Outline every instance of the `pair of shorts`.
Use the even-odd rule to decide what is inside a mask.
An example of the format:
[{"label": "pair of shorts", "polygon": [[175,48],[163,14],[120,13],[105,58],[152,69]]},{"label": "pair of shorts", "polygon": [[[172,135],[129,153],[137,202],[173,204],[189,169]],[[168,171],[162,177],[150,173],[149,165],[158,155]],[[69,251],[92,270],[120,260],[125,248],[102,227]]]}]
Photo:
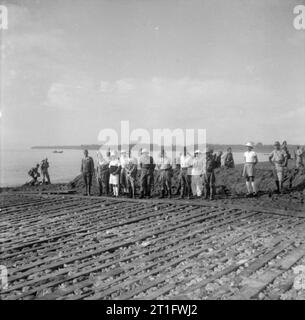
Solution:
[{"label": "pair of shorts", "polygon": [[255,164],[253,163],[245,163],[243,171],[243,177],[248,178],[253,177],[254,179],[255,175]]}]

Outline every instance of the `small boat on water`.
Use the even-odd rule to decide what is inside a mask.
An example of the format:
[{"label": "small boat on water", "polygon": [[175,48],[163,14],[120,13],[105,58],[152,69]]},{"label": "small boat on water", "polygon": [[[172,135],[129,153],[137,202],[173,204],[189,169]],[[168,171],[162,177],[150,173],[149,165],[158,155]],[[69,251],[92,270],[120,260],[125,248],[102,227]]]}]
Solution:
[{"label": "small boat on water", "polygon": [[63,151],[61,150],[54,150],[53,153],[63,153]]}]

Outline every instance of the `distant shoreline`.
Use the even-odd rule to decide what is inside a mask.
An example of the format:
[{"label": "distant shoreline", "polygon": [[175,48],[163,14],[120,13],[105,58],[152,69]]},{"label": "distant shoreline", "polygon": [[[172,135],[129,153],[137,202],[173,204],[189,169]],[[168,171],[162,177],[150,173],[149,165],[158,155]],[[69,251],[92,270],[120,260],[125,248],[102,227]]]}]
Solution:
[{"label": "distant shoreline", "polygon": [[[58,150],[82,150],[86,149],[91,150],[98,150],[103,146],[96,144],[90,144],[86,145],[79,145],[63,146],[59,145],[51,146],[32,146],[31,149]],[[237,144],[239,145],[219,144],[207,144],[210,146],[216,151],[220,150],[225,151],[228,147],[232,147],[232,152],[242,152],[246,150],[246,147],[243,145]],[[262,153],[270,153],[273,149],[272,145],[255,145],[255,151]],[[138,145],[134,146],[135,149],[142,148],[148,148],[149,150],[149,145],[143,144],[142,146]],[[112,149],[119,149],[119,146],[104,146],[104,148],[105,150],[109,148]],[[289,145],[289,150],[292,151],[296,149],[297,145]],[[160,150],[161,146],[157,145],[153,145],[153,150]],[[172,148],[169,146],[165,146],[166,151]],[[181,146],[176,146],[177,150],[184,148]],[[122,149],[126,149],[127,146],[122,145]],[[190,148],[190,146],[186,148]]]}]

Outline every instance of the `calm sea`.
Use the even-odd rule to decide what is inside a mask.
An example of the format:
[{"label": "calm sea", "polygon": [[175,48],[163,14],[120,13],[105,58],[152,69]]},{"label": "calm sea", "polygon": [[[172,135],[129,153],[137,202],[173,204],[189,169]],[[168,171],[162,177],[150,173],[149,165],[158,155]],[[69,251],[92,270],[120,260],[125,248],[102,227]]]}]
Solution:
[{"label": "calm sea", "polygon": [[[40,163],[43,158],[48,158],[50,165],[49,171],[51,179],[51,182],[55,183],[68,182],[75,178],[80,172],[80,165],[83,154],[82,150],[63,150],[64,152],[60,154],[58,153],[53,153],[53,150],[27,149],[14,150],[13,149],[1,150],[0,159],[0,186],[4,187],[21,185],[31,180],[27,173],[30,169],[38,163]],[[237,164],[243,162],[243,153],[237,151],[234,155],[235,163]],[[267,154],[258,154],[259,160],[262,161],[267,161]],[[96,160],[96,152],[92,150],[88,153]],[[157,156],[158,152],[154,152],[153,156]],[[139,155],[135,150],[134,156]]]}]

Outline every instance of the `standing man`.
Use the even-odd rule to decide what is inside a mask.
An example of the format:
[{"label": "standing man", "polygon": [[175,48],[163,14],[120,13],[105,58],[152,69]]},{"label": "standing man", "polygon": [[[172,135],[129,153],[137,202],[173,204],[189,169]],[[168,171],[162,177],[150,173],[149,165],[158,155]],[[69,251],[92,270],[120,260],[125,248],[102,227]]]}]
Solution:
[{"label": "standing man", "polygon": [[196,149],[192,163],[192,172],[191,170],[192,178],[192,183],[191,181],[192,191],[193,195],[198,197],[198,198],[202,196],[203,183],[202,179],[203,171],[203,159],[201,151],[197,150]]},{"label": "standing man", "polygon": [[151,187],[154,181],[154,173],[155,165],[153,159],[153,157],[149,155],[149,153],[147,149],[142,149],[140,160],[139,162],[141,170],[140,185],[140,199],[144,198],[144,196],[151,198]]},{"label": "standing man", "polygon": [[163,148],[162,148],[159,159],[157,161],[157,168],[159,171],[160,175],[161,193],[159,198],[164,198],[165,196],[165,192],[167,193],[169,200],[171,197],[171,187],[172,169],[171,160],[167,157]]},{"label": "standing man", "polygon": [[284,165],[287,161],[287,153],[284,152],[281,148],[280,142],[276,141],[274,144],[274,149],[269,156],[269,161],[274,167],[273,171],[276,185],[277,189],[276,192],[281,194],[282,190],[283,178],[283,171]]},{"label": "standing man", "polygon": [[48,173],[49,163],[47,158],[45,159],[43,159],[40,167],[41,169],[43,184],[45,183],[45,179],[47,179],[47,184],[51,184],[50,180],[49,171]]},{"label": "standing man", "polygon": [[120,153],[120,164],[121,168],[120,175],[120,185],[123,190],[123,194],[127,194],[128,192],[128,184],[126,172],[125,168],[129,161],[129,158],[126,150],[122,150]]},{"label": "standing man", "polygon": [[81,173],[82,173],[85,185],[86,191],[84,195],[88,195],[89,196],[91,195],[92,177],[94,173],[94,163],[93,158],[88,155],[88,149],[84,150],[84,158],[82,159],[81,166]]},{"label": "standing man", "polygon": [[[247,196],[248,197],[257,195],[257,192],[255,182],[255,167],[258,162],[258,158],[256,153],[253,149],[253,144],[249,141],[246,145],[246,146],[248,150],[244,153],[245,165],[244,163],[243,176],[246,178]],[[252,193],[251,190],[251,186],[252,188]]]},{"label": "standing man", "polygon": [[137,165],[138,167],[137,159],[133,157],[130,156],[130,151],[129,154],[128,160],[125,166],[126,176],[127,184],[127,188],[129,195],[130,198],[135,198],[136,181],[137,175]]},{"label": "standing man", "polygon": [[105,159],[100,151],[98,151],[97,156],[97,179],[99,187],[99,196],[100,196],[104,195],[102,194],[109,195],[109,177],[110,179],[109,164],[110,160],[108,154]]},{"label": "standing man", "polygon": [[225,156],[224,163],[225,168],[230,169],[228,168],[233,168],[235,167],[232,151],[232,150],[230,146],[227,150],[227,152]]},{"label": "standing man", "polygon": [[213,149],[209,147],[208,146],[206,153],[206,160],[204,177],[205,191],[205,199],[207,199],[214,200],[215,192],[215,176],[214,169],[218,167],[217,166],[214,155],[213,154]]},{"label": "standing man", "polygon": [[184,147],[184,151],[180,158],[180,170],[179,179],[180,191],[180,195],[179,199],[183,199],[187,194],[187,198],[190,199],[191,193],[191,175],[188,175],[188,171],[189,171],[192,165],[192,159],[191,155],[187,153],[186,147]]}]

